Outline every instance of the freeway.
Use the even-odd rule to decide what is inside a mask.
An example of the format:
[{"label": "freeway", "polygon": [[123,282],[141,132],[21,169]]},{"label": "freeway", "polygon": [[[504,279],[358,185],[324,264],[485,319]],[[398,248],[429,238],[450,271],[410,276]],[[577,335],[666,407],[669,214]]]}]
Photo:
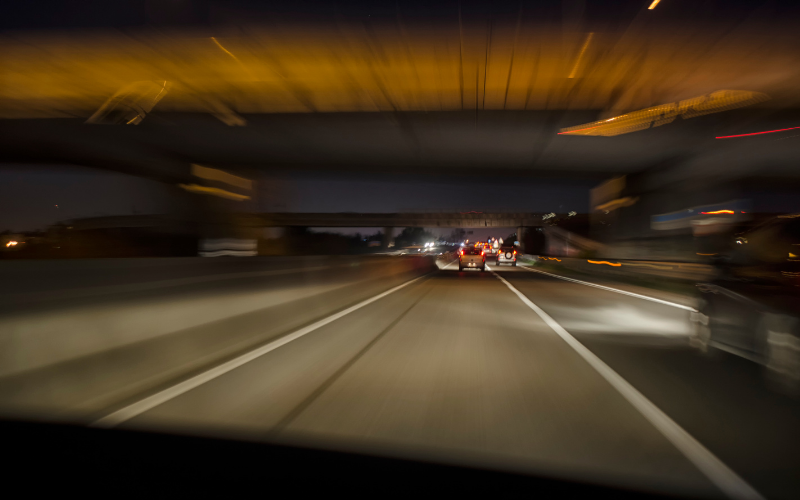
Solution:
[{"label": "freeway", "polygon": [[[560,278],[526,266],[459,272],[455,263],[442,261],[428,273],[398,274],[366,282],[337,282],[337,273],[356,273],[351,265],[333,273],[326,262],[310,262],[302,275],[267,275],[277,291],[307,281],[302,305],[276,304],[261,311],[233,312],[188,330],[210,338],[206,351],[167,339],[148,351],[136,342],[111,359],[78,358],[81,368],[64,378],[65,363],[0,378],[0,399],[5,407],[24,404],[29,394],[38,394],[37,412],[58,414],[93,426],[154,430],[303,445],[531,473],[650,491],[719,498],[792,498],[800,486],[797,475],[800,407],[796,401],[765,391],[758,367],[724,352],[707,359],[688,346],[690,299],[613,283],[588,283]],[[237,262],[216,270],[235,271],[226,281],[221,274],[202,283],[204,295],[219,298],[265,293],[250,280],[263,279],[270,266],[254,279]],[[180,372],[166,370],[154,384],[137,385],[114,371],[119,363],[146,365],[184,362],[192,355],[208,360]],[[103,370],[109,372],[108,383],[129,384],[129,389],[112,397],[102,392],[53,398],[52,393],[76,391]],[[213,333],[236,337],[241,329],[270,331],[208,362],[209,353],[222,345]],[[168,290],[158,287],[161,302],[199,280],[173,270],[176,281]],[[335,303],[329,309],[308,307],[314,300]],[[333,275],[322,283],[308,281],[312,275]]]}]

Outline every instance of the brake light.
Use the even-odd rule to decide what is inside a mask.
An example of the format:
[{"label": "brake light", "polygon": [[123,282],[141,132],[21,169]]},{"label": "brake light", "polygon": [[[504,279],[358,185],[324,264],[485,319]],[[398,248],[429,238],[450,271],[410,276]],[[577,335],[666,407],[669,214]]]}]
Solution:
[{"label": "brake light", "polygon": [[462,250],[464,249],[460,250],[460,255],[464,255],[464,250]]},{"label": "brake light", "polygon": [[483,250],[481,252],[482,257],[483,256],[485,255],[485,254]]},{"label": "brake light", "polygon": [[517,253],[516,249],[515,251],[514,249],[513,254],[516,255]]}]

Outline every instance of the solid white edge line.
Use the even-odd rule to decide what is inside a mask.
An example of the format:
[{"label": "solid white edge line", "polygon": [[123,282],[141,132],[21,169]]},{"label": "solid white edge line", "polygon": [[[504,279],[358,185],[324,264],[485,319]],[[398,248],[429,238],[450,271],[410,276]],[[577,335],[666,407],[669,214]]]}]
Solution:
[{"label": "solid white edge line", "polygon": [[542,274],[556,278],[601,289],[618,293],[625,295],[642,299],[686,310],[692,312],[698,312],[695,308],[688,306],[648,296],[609,287],[562,276],[531,268],[528,266],[518,266],[528,271]]},{"label": "solid white edge line", "polygon": [[764,497],[655,405],[598,357],[582,344],[550,316],[502,277],[495,273],[493,274],[497,277],[531,309],[634,407],[669,441],[713,483],[730,498],[735,499],[762,500]]},{"label": "solid white edge line", "polygon": [[413,279],[339,312],[293,332],[269,343],[170,387],[109,414],[91,423],[89,427],[112,428],[151,409],[237,368],[326,325],[397,291],[427,276],[427,274]]}]

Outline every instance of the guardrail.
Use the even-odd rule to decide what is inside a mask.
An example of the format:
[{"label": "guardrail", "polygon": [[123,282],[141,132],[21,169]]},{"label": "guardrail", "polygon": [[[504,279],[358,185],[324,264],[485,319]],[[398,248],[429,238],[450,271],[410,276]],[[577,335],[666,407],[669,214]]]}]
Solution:
[{"label": "guardrail", "polygon": [[656,277],[688,282],[708,280],[717,274],[714,266],[708,264],[680,262],[607,259],[581,259],[577,258],[525,255],[531,261],[583,272],[614,277],[630,277],[649,278]]}]

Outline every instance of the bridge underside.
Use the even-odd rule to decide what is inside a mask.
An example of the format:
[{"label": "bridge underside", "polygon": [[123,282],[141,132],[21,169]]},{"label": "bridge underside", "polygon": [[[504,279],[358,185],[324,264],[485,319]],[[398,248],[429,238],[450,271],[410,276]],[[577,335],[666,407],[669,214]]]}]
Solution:
[{"label": "bridge underside", "polygon": [[262,216],[262,224],[266,227],[288,227],[292,226],[309,227],[413,227],[436,228],[457,228],[472,229],[496,227],[501,228],[534,227],[542,224],[542,214],[505,214],[458,214],[438,213],[402,214],[349,214],[309,213],[292,213],[290,214],[269,214]]}]

